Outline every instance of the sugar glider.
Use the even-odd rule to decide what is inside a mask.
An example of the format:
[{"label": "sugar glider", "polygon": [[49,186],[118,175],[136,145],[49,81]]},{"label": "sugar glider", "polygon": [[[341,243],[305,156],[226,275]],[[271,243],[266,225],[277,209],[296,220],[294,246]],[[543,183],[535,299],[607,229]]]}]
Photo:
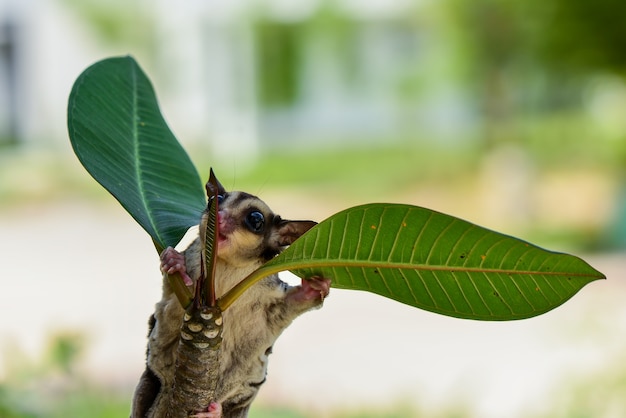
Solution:
[{"label": "sugar glider", "polygon": [[[196,412],[194,416],[201,418],[232,418],[247,417],[249,408],[261,385],[265,382],[268,359],[275,341],[285,328],[299,315],[309,310],[320,307],[329,292],[330,279],[311,277],[298,286],[291,286],[279,279],[278,275],[271,275],[254,284],[223,313],[223,332],[219,358],[219,376],[214,401],[205,410]],[[273,213],[267,205],[257,197],[241,191],[226,192],[218,181],[218,213],[217,220],[219,232],[215,278],[216,296],[221,296],[250,273],[275,256],[314,225],[314,221],[288,221]],[[161,269],[164,274],[162,299],[156,304],[155,313],[150,317],[146,368],[135,391],[130,418],[160,418],[159,411],[164,410],[162,402],[167,402],[167,391],[171,389],[175,369],[176,353],[184,311],[169,285],[166,275],[179,272],[188,286],[194,286],[200,274],[202,244],[197,237],[182,254],[168,247],[161,255]],[[212,186],[207,183],[207,195],[213,196]]]}]

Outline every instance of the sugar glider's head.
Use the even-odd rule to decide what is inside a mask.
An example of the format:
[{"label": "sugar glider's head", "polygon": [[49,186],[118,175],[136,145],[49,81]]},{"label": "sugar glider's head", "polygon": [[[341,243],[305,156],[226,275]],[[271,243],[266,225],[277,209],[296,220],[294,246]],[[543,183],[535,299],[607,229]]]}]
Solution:
[{"label": "sugar glider's head", "polygon": [[[217,257],[230,264],[237,266],[243,266],[252,263],[259,264],[269,260],[275,256],[316,224],[312,221],[291,221],[282,219],[279,215],[274,214],[270,208],[260,199],[253,195],[239,191],[227,192],[218,181],[218,229],[219,233]],[[211,184],[207,183],[207,194],[211,197],[214,193]]]}]

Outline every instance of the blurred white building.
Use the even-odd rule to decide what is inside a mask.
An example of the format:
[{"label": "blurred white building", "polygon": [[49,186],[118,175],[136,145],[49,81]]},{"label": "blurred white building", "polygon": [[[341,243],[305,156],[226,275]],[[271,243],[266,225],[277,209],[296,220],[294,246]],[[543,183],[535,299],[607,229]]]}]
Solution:
[{"label": "blurred white building", "polygon": [[0,0],[0,138],[13,138],[21,142],[65,141],[65,103],[73,82],[83,69],[95,61],[112,55],[131,54],[135,57],[153,82],[165,116],[179,139],[184,142],[212,142],[216,151],[254,154],[264,144],[279,146],[315,142],[358,141],[362,143],[401,137],[415,131],[453,136],[469,119],[458,94],[434,83],[443,47],[430,35],[426,18],[420,13],[422,1],[369,2],[308,0],[295,2],[277,0],[152,1],[137,1],[132,3],[64,0]]}]

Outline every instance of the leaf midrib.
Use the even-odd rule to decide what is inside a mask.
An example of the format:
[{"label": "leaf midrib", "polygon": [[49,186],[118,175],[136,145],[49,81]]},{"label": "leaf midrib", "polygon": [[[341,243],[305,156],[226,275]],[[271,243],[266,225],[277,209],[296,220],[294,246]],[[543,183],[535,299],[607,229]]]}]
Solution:
[{"label": "leaf midrib", "polygon": [[362,260],[324,260],[318,261],[304,260],[286,261],[282,260],[277,263],[268,262],[252,273],[222,296],[218,302],[220,307],[225,310],[249,287],[259,279],[285,271],[294,271],[306,269],[323,268],[363,268],[398,269],[405,270],[459,272],[493,274],[548,276],[560,277],[564,276],[599,279],[604,279],[605,275],[590,273],[571,273],[559,271],[544,272],[481,268],[446,266],[428,266],[421,264],[413,264],[378,261],[366,262]]},{"label": "leaf midrib", "polygon": [[543,272],[523,270],[517,270],[490,268],[464,267],[452,266],[438,266],[419,264],[413,264],[384,261],[375,261],[369,262],[361,260],[343,260],[305,261],[297,260],[299,261],[287,262],[283,261],[275,267],[269,263],[266,267],[271,268],[272,272],[277,272],[291,270],[298,270],[310,268],[334,268],[339,267],[356,268],[372,268],[429,271],[464,272],[473,273],[499,274],[516,275],[551,276],[567,276],[603,278],[605,276],[591,273],[576,273],[560,271],[553,271]]},{"label": "leaf midrib", "polygon": [[135,179],[136,177],[138,191],[141,203],[144,208],[150,224],[160,244],[164,241],[162,236],[156,225],[152,209],[148,204],[147,194],[144,185],[144,172],[140,155],[139,127],[140,123],[139,116],[137,71],[134,65],[131,65],[132,99],[132,125],[133,147],[133,157],[135,161]]}]

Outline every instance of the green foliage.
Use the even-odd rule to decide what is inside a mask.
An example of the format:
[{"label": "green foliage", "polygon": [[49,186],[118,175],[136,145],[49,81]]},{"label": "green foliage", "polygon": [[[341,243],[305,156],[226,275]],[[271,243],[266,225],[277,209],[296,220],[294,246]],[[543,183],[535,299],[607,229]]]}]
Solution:
[{"label": "green foliage", "polygon": [[[372,204],[345,210],[320,223],[279,256],[267,263],[219,299],[218,306],[224,310],[251,285],[270,274],[288,269],[304,278],[316,275],[332,278],[334,287],[370,291],[416,307],[455,317],[488,320],[514,320],[539,315],[562,304],[586,284],[605,277],[577,257],[549,252],[524,242],[427,209],[404,205]],[[189,226],[197,223],[204,206],[204,199],[198,176],[189,158],[169,130],[160,114],[152,87],[133,59],[126,57],[105,60],[90,67],[77,80],[72,91],[68,112],[69,133],[75,152],[87,170],[112,193],[153,238],[157,248],[176,244]],[[189,297],[176,292],[182,304]]]},{"label": "green foliage", "polygon": [[534,0],[527,3],[529,13],[525,16],[533,22],[533,46],[538,58],[561,73],[597,71],[610,71],[626,76],[626,56],[623,49],[626,44],[626,32],[624,24],[626,13],[626,3],[620,0],[598,0],[591,2],[583,0],[554,0],[549,2]]},{"label": "green foliage", "polygon": [[[473,319],[494,320],[519,319],[539,315],[563,303],[587,283],[605,277],[583,261],[573,256],[547,251],[515,238],[485,229],[454,217],[423,208],[405,205],[370,204],[345,210],[330,218],[289,248],[286,252],[273,262],[311,264],[291,271],[304,278],[315,274],[333,278],[335,287],[370,291],[413,306],[450,316]],[[320,263],[305,263],[307,258]]]},{"label": "green foliage", "polygon": [[343,82],[349,84],[355,80],[356,66],[354,43],[356,42],[354,21],[344,17],[327,5],[322,5],[305,21],[288,22],[265,17],[261,17],[254,22],[255,61],[256,67],[256,95],[260,106],[268,109],[293,106],[301,99],[302,89],[306,80],[302,70],[306,65],[304,49],[310,48],[314,44],[316,49],[323,44],[324,58],[332,57],[332,60],[340,63],[339,68]]},{"label": "green foliage", "polygon": [[447,0],[444,5],[449,22],[448,30],[454,34],[458,52],[463,58],[459,63],[475,75],[488,78],[500,72],[526,88],[529,80],[523,81],[523,73],[553,73],[554,77],[551,81],[557,87],[553,93],[559,94],[563,87],[558,87],[562,80],[574,75],[587,76],[594,72],[604,73],[609,72],[626,75],[626,57],[623,52],[626,38],[623,21],[626,11],[626,4],[619,0],[600,0],[593,2],[582,0],[556,0],[548,2],[541,0],[532,0],[521,2],[512,2],[504,0],[478,0],[470,2],[459,0]]},{"label": "green foliage", "polygon": [[158,247],[163,248],[177,244],[189,227],[196,224],[205,205],[204,193],[199,175],[188,156],[170,131],[159,110],[157,100],[150,82],[131,56],[103,60],[93,65],[83,72],[76,81],[70,95],[68,107],[68,131],[74,151],[87,171],[118,200],[131,215],[150,235]]},{"label": "green foliage", "polygon": [[77,362],[84,350],[85,342],[85,336],[79,333],[64,332],[56,335],[51,340],[49,349],[50,363],[65,373],[72,373],[72,368]]},{"label": "green foliage", "polygon": [[52,334],[41,360],[35,362],[25,356],[17,346],[6,355],[5,363],[9,365],[0,384],[0,418],[56,418],[79,417],[110,418],[128,416],[131,395],[108,387],[99,386],[88,381],[78,372],[80,360],[87,347],[85,334],[71,330]]},{"label": "green foliage", "polygon": [[93,31],[103,40],[111,44],[123,44],[126,49],[132,44],[134,48],[153,48],[155,43],[154,35],[155,27],[155,19],[153,13],[147,13],[139,2],[132,2],[117,0],[103,2],[96,0],[62,0],[71,12],[79,15],[81,21],[88,22],[88,27]]},{"label": "green foliage", "polygon": [[248,279],[221,298],[225,306],[256,279],[277,271],[288,270],[303,278],[314,276],[331,277],[333,287],[369,291],[415,307],[453,317],[483,320],[513,320],[536,316],[561,305],[585,285],[604,276],[577,257],[547,251],[515,238],[491,231],[453,217],[427,209],[407,205],[387,204],[370,204],[348,209],[332,216],[308,232],[277,257],[264,265]]},{"label": "green foliage", "polygon": [[14,395],[9,388],[4,385],[0,384],[0,417],[7,418],[32,418],[36,416],[31,413],[24,411],[15,399]]},{"label": "green foliage", "polygon": [[60,418],[77,417],[114,418],[127,416],[130,408],[130,394],[120,394],[110,388],[100,387],[84,382],[73,382],[81,387],[72,389],[55,387],[54,393],[50,393],[50,388],[40,387],[42,382],[32,381],[28,389],[10,384],[0,385],[0,417],[5,418]]},{"label": "green foliage", "polygon": [[[392,143],[384,147],[359,147],[324,149],[313,149],[305,151],[277,149],[267,153],[250,169],[237,174],[237,183],[246,183],[251,190],[261,188],[270,183],[274,186],[285,187],[319,189],[326,196],[336,193],[340,196],[360,199],[372,195],[372,190],[380,190],[402,192],[406,189],[414,190],[416,184],[434,180],[450,180],[454,178],[467,177],[469,172],[474,172],[478,158],[477,152],[468,146],[448,147],[441,145],[419,143],[419,146],[397,138],[380,138],[381,142]],[[202,172],[207,171],[210,165],[218,172],[229,169],[228,163],[219,161],[212,163],[202,157],[207,153],[199,152],[198,164]],[[376,169],[372,170],[372,161],[376,161]],[[445,160],[445,169],[441,162]]]},{"label": "green foliage", "polygon": [[298,48],[298,41],[302,34],[301,28],[296,24],[287,24],[262,20],[255,25],[256,59],[258,66],[256,85],[258,100],[262,106],[271,107],[291,106],[298,99],[299,89],[299,81],[297,75],[298,68],[301,66]]}]

